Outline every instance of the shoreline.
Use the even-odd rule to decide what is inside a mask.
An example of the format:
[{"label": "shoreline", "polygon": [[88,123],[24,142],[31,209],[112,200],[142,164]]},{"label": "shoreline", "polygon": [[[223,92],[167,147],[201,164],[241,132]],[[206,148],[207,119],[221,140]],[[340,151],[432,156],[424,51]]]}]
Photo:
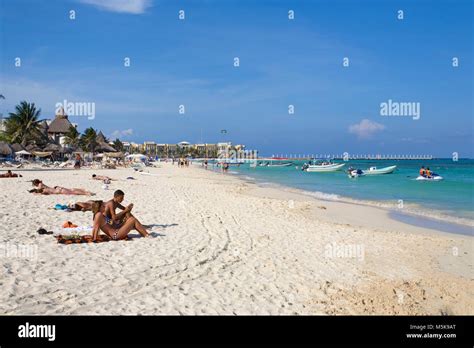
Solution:
[{"label": "shoreline", "polygon": [[[132,240],[97,244],[60,245],[49,235],[38,235],[35,231],[40,227],[53,231],[67,219],[80,226],[91,225],[91,213],[57,211],[52,209],[56,203],[87,200],[86,196],[39,196],[26,193],[35,172],[25,172],[24,178],[0,180],[1,221],[0,243],[31,245],[37,248],[36,258],[0,258],[4,275],[0,288],[0,314],[122,314],[202,314],[317,314],[321,315],[358,314],[473,314],[474,308],[470,291],[473,285],[472,236],[445,233],[392,220],[385,209],[341,202],[322,201],[295,191],[257,186],[233,175],[227,175],[193,166],[185,169],[163,163],[160,168],[147,167],[143,175],[130,169],[96,170],[97,175],[107,175],[120,180],[112,182],[108,190],[103,190],[101,183],[90,179],[90,170],[41,172],[40,178],[49,184],[86,188],[97,193],[92,199],[109,199],[115,189],[125,190],[125,203],[134,202],[134,213],[143,224],[150,226],[151,238],[139,238],[135,230],[131,234]],[[137,180],[124,180],[131,175]]]},{"label": "shoreline", "polygon": [[[358,199],[337,194],[302,189],[279,183],[269,182],[262,182],[258,178],[249,176],[248,173],[244,173],[233,171],[228,172],[228,174],[236,177],[244,182],[251,183],[263,188],[273,188],[278,190],[289,191],[306,196],[311,197],[318,201],[329,202],[338,202],[383,209],[387,211],[391,219],[415,226],[421,227],[425,224],[431,229],[442,232],[458,234],[470,236],[474,236],[474,220],[466,218],[446,214],[440,210],[430,209],[420,209],[418,205],[414,204],[407,205],[403,210],[396,208],[395,204],[386,203],[382,200],[374,200]],[[20,168],[13,171],[26,172],[70,171],[77,172],[77,170],[73,168]],[[108,169],[90,168],[82,168],[79,170],[98,171],[106,170]],[[159,168],[160,165],[169,163],[159,162],[159,166],[145,167],[145,171],[151,168]],[[214,169],[207,170],[219,174],[221,171]],[[199,164],[195,163],[193,166],[197,169]],[[9,170],[1,168],[0,172]],[[436,226],[438,222],[440,226]]]},{"label": "shoreline", "polygon": [[[449,230],[456,230],[463,231],[469,227],[474,229],[474,219],[447,214],[443,211],[439,209],[422,209],[417,203],[405,204],[403,209],[397,208],[396,203],[388,203],[384,200],[374,200],[353,198],[349,196],[343,196],[338,194],[327,192],[307,190],[280,183],[261,181],[260,178],[252,177],[247,173],[232,171],[228,174],[238,177],[242,180],[255,184],[262,187],[271,187],[284,190],[292,190],[301,194],[312,197],[318,200],[332,202],[339,202],[384,209],[392,213],[396,216],[400,214],[414,218],[418,218],[419,221],[413,222],[419,225],[425,221],[430,224],[433,220],[438,221],[444,224],[450,224],[454,226]],[[406,221],[414,221],[407,218]],[[464,232],[460,233],[465,234]]]}]

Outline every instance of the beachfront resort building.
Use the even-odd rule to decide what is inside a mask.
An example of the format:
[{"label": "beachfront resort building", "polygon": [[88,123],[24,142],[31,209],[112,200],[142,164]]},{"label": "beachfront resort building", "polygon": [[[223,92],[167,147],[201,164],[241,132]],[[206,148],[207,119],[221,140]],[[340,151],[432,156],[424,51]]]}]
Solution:
[{"label": "beachfront resort building", "polygon": [[227,142],[214,144],[202,143],[196,144],[192,144],[186,141],[182,141],[176,144],[156,143],[153,141],[146,141],[142,144],[139,144],[131,142],[123,142],[124,152],[132,154],[133,153],[141,153],[153,157],[157,156],[162,158],[166,158],[186,156],[191,156],[197,158],[215,158],[219,156],[220,151],[225,152],[229,152],[232,150],[241,151],[245,150],[245,145],[235,145],[233,146],[231,142]]},{"label": "beachfront resort building", "polygon": [[6,130],[6,120],[4,119],[2,114],[0,114],[0,132],[5,132]]}]

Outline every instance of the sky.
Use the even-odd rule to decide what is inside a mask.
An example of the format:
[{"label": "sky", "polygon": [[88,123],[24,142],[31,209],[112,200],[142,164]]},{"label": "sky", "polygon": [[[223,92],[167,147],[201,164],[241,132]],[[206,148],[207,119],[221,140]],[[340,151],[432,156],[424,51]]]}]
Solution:
[{"label": "sky", "polygon": [[[469,0],[354,1],[346,0],[186,0],[0,0],[0,93],[6,97],[0,101],[0,111],[5,117],[23,99],[41,108],[41,118],[54,118],[57,102],[93,103],[96,116],[70,115],[81,131],[88,127],[102,130],[108,137],[137,142],[152,141],[159,143],[233,141],[266,155],[277,154],[429,154],[440,157],[451,157],[454,151],[461,157],[474,157],[473,59],[473,2]],[[390,115],[381,115],[381,104],[390,105]],[[410,105],[401,116],[393,108]],[[184,19],[179,18],[179,10],[184,11]],[[295,18],[289,19],[289,11],[293,11]]]}]

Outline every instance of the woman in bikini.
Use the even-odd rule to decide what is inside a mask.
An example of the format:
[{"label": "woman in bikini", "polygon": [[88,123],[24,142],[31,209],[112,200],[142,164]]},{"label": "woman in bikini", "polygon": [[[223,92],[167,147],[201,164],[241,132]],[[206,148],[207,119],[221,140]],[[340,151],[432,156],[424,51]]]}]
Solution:
[{"label": "woman in bikini", "polygon": [[93,241],[96,241],[99,234],[101,230],[113,240],[118,240],[125,239],[131,230],[136,229],[143,237],[147,237],[150,235],[139,221],[136,218],[132,216],[125,221],[122,225],[114,225],[108,224],[105,214],[105,206],[102,201],[96,201],[92,204],[93,222]]},{"label": "woman in bikini", "polygon": [[54,186],[56,187],[52,188],[44,184],[41,180],[37,179],[36,179],[32,181],[33,187],[34,185],[36,189],[29,191],[32,193],[37,193],[46,195],[53,194],[79,195],[86,195],[91,196],[95,194],[80,188],[76,188],[70,189],[59,186]]}]

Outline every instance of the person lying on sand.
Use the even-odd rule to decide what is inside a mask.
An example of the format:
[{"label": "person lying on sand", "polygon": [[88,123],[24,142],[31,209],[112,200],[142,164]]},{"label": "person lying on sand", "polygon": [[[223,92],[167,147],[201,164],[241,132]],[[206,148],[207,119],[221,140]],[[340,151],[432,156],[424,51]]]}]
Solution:
[{"label": "person lying on sand", "polygon": [[70,189],[59,186],[52,188],[46,185],[39,179],[36,179],[32,181],[33,186],[35,186],[35,189],[29,191],[30,193],[34,193],[46,195],[53,194],[78,195],[86,195],[91,196],[95,194],[89,191],[79,188],[74,188]]},{"label": "person lying on sand", "polygon": [[92,174],[92,179],[96,180],[105,181],[116,181],[116,179],[113,179],[107,176],[95,175],[97,174]]},{"label": "person lying on sand", "polygon": [[101,230],[113,240],[118,240],[125,239],[131,230],[134,229],[138,231],[143,237],[147,237],[150,235],[143,226],[135,217],[131,216],[120,226],[113,226],[108,223],[107,219],[105,214],[106,206],[102,201],[95,201],[92,205],[93,221],[93,225],[92,240],[96,241],[99,234]]},{"label": "person lying on sand", "polygon": [[7,178],[18,177],[22,177],[22,175],[20,174],[14,173],[13,174],[11,170],[8,170],[7,173],[1,174],[0,173],[0,178]]},{"label": "person lying on sand", "polygon": [[68,205],[68,208],[74,211],[91,211],[92,209],[92,205],[94,201],[90,200],[83,202],[78,202],[71,204]]},{"label": "person lying on sand", "polygon": [[[115,190],[113,199],[112,199],[105,203],[105,215],[107,219],[107,223],[114,225],[114,224],[119,225],[123,223],[130,217],[132,217],[131,211],[133,207],[133,204],[130,204],[126,207],[120,204],[124,201],[124,192],[121,190]],[[117,208],[123,210],[117,214],[116,211]]]},{"label": "person lying on sand", "polygon": [[48,187],[42,188],[35,188],[31,190],[29,190],[30,193],[46,195],[58,194],[71,195],[86,195],[90,196],[95,195],[94,193],[81,189],[69,189],[57,186],[53,188]]}]

